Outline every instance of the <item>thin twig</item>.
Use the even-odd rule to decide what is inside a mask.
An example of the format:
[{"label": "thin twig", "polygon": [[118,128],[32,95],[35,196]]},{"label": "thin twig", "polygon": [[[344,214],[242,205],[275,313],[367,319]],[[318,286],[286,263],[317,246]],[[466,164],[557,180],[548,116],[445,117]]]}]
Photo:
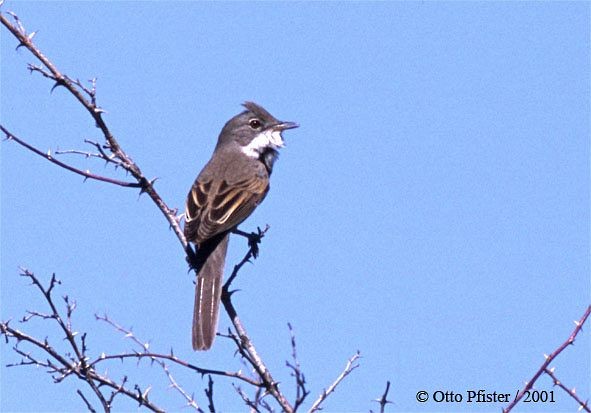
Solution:
[{"label": "thin twig", "polygon": [[97,364],[106,360],[133,358],[139,359],[144,358],[149,358],[155,360],[166,360],[182,366],[202,375],[216,375],[235,378],[257,387],[262,386],[261,383],[246,376],[238,372],[233,372],[210,369],[202,368],[194,365],[175,356],[171,350],[170,354],[155,353],[147,351],[149,346],[138,339],[131,330],[125,328],[113,321],[105,315],[102,316],[94,314],[97,320],[105,322],[120,332],[124,334],[126,338],[130,339],[142,349],[142,352],[115,354],[109,355],[103,354],[88,364],[94,367]]},{"label": "thin twig", "polygon": [[[57,155],[68,154],[80,155],[86,158],[95,158],[103,160],[108,164],[113,164],[115,168],[124,167],[121,161],[116,159],[114,154],[109,155],[105,152],[102,146],[97,142],[88,139],[84,139],[84,142],[92,146],[99,152],[97,153],[79,150],[56,150],[53,152]],[[105,147],[108,148],[108,146]]]},{"label": "thin twig", "polygon": [[292,352],[292,356],[293,364],[287,361],[286,362],[286,366],[292,370],[292,375],[295,379],[296,383],[296,399],[294,405],[294,411],[297,411],[304,401],[310,392],[306,389],[305,384],[306,383],[304,374],[302,373],[300,364],[297,355],[297,350],[295,336],[292,325],[288,322],[288,326],[290,333]]},{"label": "thin twig", "polygon": [[4,134],[7,140],[12,140],[36,154],[61,167],[75,173],[85,177],[85,179],[91,179],[105,182],[124,187],[129,187],[140,188],[141,184],[134,182],[127,182],[114,179],[94,174],[87,170],[85,171],[79,169],[60,161],[52,156],[50,151],[46,152],[45,153],[29,144],[16,136],[5,128],[4,126],[0,125],[0,129]]},{"label": "thin twig", "polygon": [[347,362],[345,368],[332,384],[320,394],[308,412],[310,413],[315,412],[321,409],[320,405],[325,401],[329,394],[335,391],[340,382],[360,365],[355,363],[361,356],[358,350]]},{"label": "thin twig", "polygon": [[321,405],[332,392],[334,392],[339,383],[355,369],[360,366],[355,362],[361,357],[359,351],[351,357],[346,364],[345,368],[332,384],[326,389],[322,392],[318,398],[313,404],[309,411],[309,413],[315,412],[321,409]]},{"label": "thin twig", "polygon": [[248,407],[250,408],[252,413],[253,412],[260,413],[259,406],[259,404],[257,400],[253,401],[249,398],[247,394],[243,391],[241,387],[234,384],[232,384],[233,387],[237,393]]},{"label": "thin twig", "polygon": [[81,390],[77,389],[77,394],[81,397],[85,404],[89,412],[94,413],[96,413],[96,411],[88,400],[84,395]]},{"label": "thin twig", "polygon": [[385,390],[380,398],[375,400],[374,401],[378,402],[380,406],[380,413],[384,413],[385,411],[385,406],[388,404],[392,403],[392,401],[389,401],[387,398],[388,393],[391,385],[390,381],[387,381]]},{"label": "thin twig", "polygon": [[210,374],[208,377],[208,386],[205,390],[205,393],[208,400],[208,404],[209,412],[211,413],[215,413],[215,408],[213,396],[213,385],[214,383],[212,378]]},{"label": "thin twig", "polygon": [[554,372],[555,370],[554,368],[548,369],[546,368],[544,371],[547,375],[551,377],[554,385],[559,387],[563,390],[579,404],[579,411],[584,410],[587,412],[591,412],[588,404],[588,400],[584,402],[580,399],[576,393],[575,389],[570,389],[561,382],[556,376]]}]

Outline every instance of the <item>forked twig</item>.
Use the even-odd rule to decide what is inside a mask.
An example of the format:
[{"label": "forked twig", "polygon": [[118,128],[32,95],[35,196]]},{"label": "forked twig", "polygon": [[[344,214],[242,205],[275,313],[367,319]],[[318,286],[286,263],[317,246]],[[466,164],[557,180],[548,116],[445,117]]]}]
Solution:
[{"label": "forked twig", "polygon": [[29,144],[16,136],[5,128],[4,126],[0,125],[0,129],[4,134],[7,140],[12,140],[36,154],[61,167],[82,176],[86,179],[91,179],[105,182],[124,187],[141,188],[141,184],[136,182],[127,182],[114,179],[94,174],[87,170],[86,171],[76,168],[61,161],[52,156],[50,151],[45,152],[45,153]]},{"label": "forked twig", "polygon": [[321,405],[332,392],[334,392],[339,383],[355,369],[360,365],[355,363],[361,356],[359,351],[355,354],[348,360],[344,370],[341,373],[329,387],[323,391],[317,399],[313,404],[309,411],[311,413],[321,410]]},{"label": "forked twig", "polygon": [[575,339],[581,330],[584,324],[591,313],[591,305],[587,307],[585,312],[579,321],[575,321],[575,328],[567,340],[563,343],[553,352],[549,355],[544,355],[545,360],[530,380],[526,383],[525,387],[521,390],[511,403],[502,411],[505,413],[510,412],[524,396],[529,391],[532,389],[534,384],[543,373],[547,370],[549,365],[565,348],[574,343]]},{"label": "forked twig", "polygon": [[582,401],[576,393],[575,388],[570,389],[559,380],[554,373],[555,369],[551,368],[552,369],[545,369],[544,372],[552,378],[554,386],[557,386],[563,390],[572,398],[579,404],[579,411],[583,410],[587,412],[591,412],[591,410],[589,407],[588,401]]},{"label": "forked twig", "polygon": [[[67,342],[73,353],[60,354],[49,342],[47,338],[42,341],[10,326],[10,322],[0,322],[0,333],[5,336],[6,341],[13,339],[17,342],[13,348],[22,358],[21,362],[10,366],[20,366],[33,365],[45,367],[52,376],[56,384],[71,376],[75,377],[87,383],[99,400],[105,413],[111,411],[113,399],[117,394],[122,394],[134,400],[141,406],[155,412],[164,412],[158,406],[148,399],[147,394],[137,391],[138,385],[133,391],[125,387],[126,380],[122,383],[117,383],[105,375],[99,374],[90,362],[87,354],[86,335],[84,334],[77,340],[79,334],[73,330],[70,322],[65,322],[54,301],[52,293],[56,285],[61,284],[53,274],[48,287],[44,287],[35,274],[26,269],[21,269],[21,276],[29,278],[32,284],[40,291],[51,310],[49,320],[55,320],[63,333]],[[44,359],[38,358],[17,348],[22,343],[27,343],[44,352],[49,357]],[[66,319],[70,319],[74,307],[65,297],[66,307]],[[101,389],[112,389],[111,395],[108,399]],[[88,407],[89,402],[81,392],[77,392]],[[29,322],[26,318],[23,323]]]}]

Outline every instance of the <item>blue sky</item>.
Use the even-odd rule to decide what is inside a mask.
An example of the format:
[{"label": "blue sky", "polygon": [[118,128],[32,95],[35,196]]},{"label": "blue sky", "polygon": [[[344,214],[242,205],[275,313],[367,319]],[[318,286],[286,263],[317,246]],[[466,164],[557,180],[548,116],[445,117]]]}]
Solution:
[{"label": "blue sky", "polygon": [[[42,51],[66,74],[82,80],[98,77],[98,102],[107,112],[105,118],[121,145],[149,177],[158,177],[156,188],[170,206],[182,208],[193,179],[209,158],[221,127],[247,99],[260,103],[279,119],[297,121],[302,127],[285,132],[287,145],[276,165],[267,199],[241,227],[247,231],[270,224],[257,262],[244,268],[236,283],[235,305],[259,351],[289,396],[295,390],[284,362],[290,358],[288,321],[295,327],[300,361],[311,393],[309,403],[341,372],[348,357],[361,350],[361,366],[329,397],[325,411],[369,411],[389,380],[392,384],[388,412],[499,411],[504,404],[417,403],[417,390],[465,392],[474,388],[514,394],[570,332],[590,301],[589,263],[590,7],[587,2],[291,2],[287,3],[107,2],[8,2],[2,9],[16,11]],[[75,327],[88,333],[91,352],[130,348],[121,335],[94,320],[94,313],[106,313],[163,353],[172,347],[177,355],[201,366],[229,370],[242,368],[230,342],[219,338],[209,353],[194,353],[189,343],[194,288],[178,241],[147,196],[99,182],[86,182],[9,142],[1,142],[1,319],[19,319],[26,310],[46,310],[40,296],[18,274],[18,266],[25,266],[47,281],[54,271],[63,283],[58,292],[76,299]],[[1,28],[1,118],[7,129],[42,149],[89,149],[82,140],[102,138],[89,117],[69,94],[26,70],[33,57]],[[17,360],[9,346],[2,344],[0,411],[77,411],[85,408],[75,391],[82,383],[71,380],[56,385],[34,368],[4,368]],[[557,376],[585,399],[591,396],[589,327],[554,363]],[[184,405],[157,368],[137,368],[125,365],[131,379],[153,387],[152,399],[172,412]],[[245,410],[228,380],[215,379],[217,407],[222,411]],[[516,411],[577,411],[577,404],[555,388],[555,404],[521,404]],[[175,378],[205,406],[203,379],[176,369]],[[62,159],[94,172],[124,179],[124,175],[98,162],[65,155]],[[59,344],[62,338],[43,321],[18,327]],[[246,241],[232,238],[227,263],[235,263],[245,253]],[[553,390],[549,377],[541,377],[536,389]],[[116,411],[135,411],[137,406],[120,400]],[[114,378],[121,378],[123,371],[117,362],[108,368]],[[222,314],[219,328],[228,329],[228,317]]]}]

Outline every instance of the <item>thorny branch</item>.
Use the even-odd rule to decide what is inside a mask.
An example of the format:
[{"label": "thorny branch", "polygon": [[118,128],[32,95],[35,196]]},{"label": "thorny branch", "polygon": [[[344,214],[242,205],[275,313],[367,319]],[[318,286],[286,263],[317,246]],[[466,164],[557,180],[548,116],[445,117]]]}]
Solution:
[{"label": "thorny branch", "polygon": [[[529,391],[532,389],[535,383],[541,375],[547,371],[551,371],[548,367],[551,362],[567,347],[574,344],[574,342],[577,336],[582,329],[583,325],[591,313],[591,306],[590,304],[579,321],[575,321],[575,327],[573,331],[566,341],[559,346],[556,350],[549,355],[544,354],[545,361],[536,372],[532,378],[528,381],[523,389],[519,392],[517,397],[502,411],[505,413],[510,412],[524,396]],[[581,408],[588,410],[587,402],[580,404]],[[554,375],[549,375],[554,379]]]},{"label": "thorny branch", "polygon": [[[53,274],[47,288],[43,286],[37,277],[27,269],[21,269],[21,276],[29,278],[32,284],[41,292],[51,311],[47,318],[55,320],[65,336],[65,340],[73,352],[63,356],[53,347],[49,344],[48,339],[42,341],[12,327],[9,321],[0,323],[0,333],[5,336],[7,344],[11,338],[17,341],[13,347],[14,351],[22,357],[21,362],[8,366],[34,365],[46,368],[53,378],[55,383],[59,383],[72,375],[88,384],[99,400],[105,412],[111,412],[113,398],[120,393],[136,401],[140,406],[144,406],[155,413],[164,411],[148,399],[147,394],[141,392],[136,384],[134,391],[125,387],[126,379],[121,383],[117,383],[108,377],[97,372],[94,365],[89,362],[86,343],[86,337],[84,333],[78,341],[78,332],[73,330],[70,323],[65,323],[53,299],[52,293],[55,286],[61,282]],[[23,351],[19,347],[23,342],[28,343],[46,353],[50,358],[39,359]],[[76,307],[64,296],[68,320]],[[108,398],[100,388],[111,389],[111,394]],[[78,393],[88,406],[89,402],[79,389]],[[30,318],[24,318],[21,322],[28,322]],[[33,312],[29,314],[38,314]]]},{"label": "thorny branch", "polygon": [[102,355],[90,364],[96,365],[105,360],[114,359],[136,358],[139,360],[144,357],[149,358],[152,362],[157,364],[162,368],[168,379],[172,388],[176,389],[183,397],[186,401],[188,406],[201,413],[203,413],[203,411],[191,395],[190,395],[177,383],[164,360],[169,360],[182,365],[203,374],[208,370],[194,366],[175,357],[172,351],[170,355],[156,354],[148,352],[149,345],[140,341],[129,329],[124,328],[108,318],[106,315],[102,316],[95,315],[96,319],[106,322],[117,330],[125,334],[125,337],[133,341],[141,350],[141,352],[136,352],[132,354],[128,353],[119,355],[110,355],[100,354]]},{"label": "thorny branch", "polygon": [[122,166],[121,161],[115,159],[115,157],[113,154],[109,155],[103,150],[108,148],[108,146],[103,147],[97,142],[92,141],[88,139],[85,139],[84,142],[96,148],[99,153],[93,153],[84,151],[76,150],[56,150],[55,153],[58,154],[76,154],[81,155],[87,158],[97,158],[103,160],[107,163],[111,163],[115,165],[115,168]]},{"label": "thorny branch", "polygon": [[[138,346],[139,350],[128,353],[116,354],[109,354],[103,353],[96,357],[92,357],[87,353],[86,344],[86,334],[82,335],[81,344],[76,339],[78,333],[73,330],[71,319],[76,305],[65,296],[67,323],[63,318],[54,301],[52,293],[56,285],[60,284],[59,280],[53,275],[47,288],[43,286],[35,274],[23,268],[21,275],[29,278],[32,284],[40,290],[51,310],[48,314],[28,310],[28,315],[20,321],[24,324],[34,317],[56,320],[75,355],[75,358],[63,356],[54,348],[50,345],[48,339],[42,341],[10,326],[10,322],[0,322],[0,333],[5,336],[7,343],[10,338],[16,339],[15,352],[23,358],[16,364],[8,364],[9,367],[29,365],[34,365],[47,368],[51,372],[56,383],[62,381],[73,374],[86,382],[97,391],[103,384],[115,389],[117,394],[125,394],[154,411],[163,411],[147,399],[147,392],[136,392],[126,389],[124,385],[115,383],[106,376],[97,373],[99,366],[111,360],[148,359],[162,368],[170,383],[185,399],[188,405],[198,411],[202,411],[195,400],[178,384],[171,373],[166,361],[182,366],[201,375],[210,375],[209,392],[213,396],[213,382],[210,376],[215,375],[234,378],[256,387],[262,387],[261,383],[238,372],[231,372],[202,368],[178,358],[171,349],[169,354],[154,353],[149,351],[149,344],[140,341],[131,330],[126,329],[105,316],[94,315],[97,320],[105,322],[123,334]],[[27,342],[47,353],[51,358],[47,359],[39,358],[23,351],[17,346],[23,342]],[[100,392],[96,395],[102,398],[103,406],[105,411],[111,410],[112,396],[109,400]],[[85,405],[90,402],[82,395]],[[139,388],[136,384],[135,389]]]},{"label": "thorny branch", "polygon": [[0,125],[0,129],[4,134],[7,140],[12,140],[40,156],[57,165],[70,171],[83,176],[87,179],[92,179],[109,183],[125,187],[130,187],[137,188],[141,187],[141,184],[134,182],[126,182],[94,174],[87,170],[85,171],[71,166],[59,160],[52,156],[50,151],[45,152],[45,153],[29,144],[16,136],[6,129],[4,126]]},{"label": "thorny branch", "polygon": [[172,351],[168,354],[154,353],[148,351],[150,345],[141,341],[134,335],[132,331],[121,326],[106,316],[95,315],[95,318],[108,324],[123,334],[127,338],[133,341],[141,350],[141,352],[107,355],[103,354],[98,358],[90,363],[93,366],[102,361],[110,359],[141,358],[150,358],[151,360],[159,363],[167,360],[203,375],[216,375],[229,377],[238,379],[254,386],[262,386],[260,383],[240,373],[210,369],[198,367],[181,359],[174,355]]},{"label": "thorny branch", "polygon": [[543,371],[552,378],[554,386],[557,386],[563,390],[572,398],[579,404],[579,411],[583,410],[587,412],[591,412],[591,410],[589,407],[588,400],[584,402],[580,399],[576,393],[575,388],[570,389],[559,380],[556,376],[554,372],[556,368],[547,369],[547,368]]},{"label": "thorny branch", "polygon": [[208,406],[210,413],[215,413],[215,408],[213,396],[213,385],[214,383],[212,378],[210,374],[208,377],[208,386],[205,390],[205,392],[208,402]]},{"label": "thorny branch", "polygon": [[[170,373],[165,361],[183,366],[203,375],[208,374],[209,380],[206,392],[210,411],[214,411],[212,375],[226,376],[245,382],[255,387],[256,395],[251,407],[257,412],[261,408],[270,411],[274,410],[264,399],[265,394],[270,394],[285,412],[293,412],[300,407],[308,393],[304,385],[305,381],[296,358],[295,341],[292,335],[292,344],[294,365],[288,364],[296,379],[297,392],[295,406],[291,405],[279,389],[278,385],[257,352],[238,316],[231,300],[230,286],[242,266],[258,255],[258,245],[268,228],[250,234],[237,230],[233,231],[249,239],[249,250],[243,260],[237,264],[223,289],[222,301],[236,331],[227,335],[234,341],[241,356],[256,372],[260,381],[246,377],[240,373],[227,372],[200,368],[177,358],[172,351],[168,354],[153,353],[131,333],[104,317],[96,316],[130,337],[142,350],[131,353],[110,355],[103,354],[94,360],[86,355],[86,334],[81,335],[80,344],[76,339],[77,334],[71,330],[71,316],[76,303],[70,303],[66,297],[67,322],[63,322],[51,298],[51,292],[57,282],[53,277],[48,289],[44,289],[32,273],[25,272],[42,291],[52,310],[48,315],[31,311],[22,321],[35,317],[54,319],[58,322],[75,354],[71,361],[63,357],[45,341],[38,340],[9,326],[9,322],[0,324],[1,332],[7,340],[14,338],[17,342],[14,349],[22,358],[20,365],[32,364],[45,367],[55,374],[60,373],[59,377],[53,376],[57,383],[72,374],[87,382],[99,399],[105,411],[110,411],[113,400],[117,394],[124,394],[153,411],[163,411],[147,399],[150,388],[142,392],[136,384],[133,391],[126,388],[127,377],[119,384],[96,372],[96,366],[109,360],[140,359],[147,358],[161,366],[170,382],[185,399],[187,404],[198,411],[202,411],[193,398],[178,385]],[[63,87],[82,105],[91,116],[104,137],[105,141],[103,145],[87,140],[98,152],[94,153],[75,150],[55,151],[56,154],[76,154],[101,159],[123,169],[134,177],[136,182],[127,182],[93,174],[55,159],[50,152],[45,153],[16,136],[0,124],[0,129],[7,139],[14,141],[40,156],[59,166],[84,177],[126,187],[140,188],[140,193],[147,193],[163,214],[179,240],[190,262],[194,254],[192,247],[188,244],[180,227],[180,219],[176,217],[177,210],[169,208],[154,188],[154,180],[148,180],[139,167],[123,149],[103,119],[104,110],[96,103],[96,79],[91,79],[91,88],[85,87],[83,83],[64,74],[32,43],[36,32],[27,33],[20,19],[12,12],[13,24],[0,12],[0,21],[19,42],[17,48],[24,47],[36,57],[42,65],[29,64],[27,69],[55,82],[52,88]],[[358,353],[349,360],[345,369],[333,384],[323,392],[310,411],[320,410],[320,405],[344,378],[359,365],[354,362],[360,357]],[[17,348],[20,342],[28,342],[50,355],[54,360],[41,361]],[[95,411],[90,402],[82,392],[77,392],[90,411]],[[108,398],[100,391],[103,386],[114,390]]]},{"label": "thorny branch", "polygon": [[[179,221],[176,216],[176,210],[169,208],[154,188],[154,180],[148,180],[144,175],[139,167],[123,150],[118,141],[108,127],[103,118],[104,110],[96,104],[96,88],[95,79],[91,81],[92,85],[90,89],[83,86],[79,80],[74,80],[62,73],[58,69],[37,47],[33,42],[33,38],[36,32],[28,34],[19,18],[13,13],[8,12],[14,18],[14,25],[0,12],[0,21],[19,41],[17,48],[24,47],[30,51],[42,64],[44,68],[36,65],[29,65],[29,71],[34,72],[39,72],[45,77],[55,82],[53,88],[61,86],[67,89],[89,113],[92,117],[96,125],[101,131],[106,141],[105,145],[122,167],[136,179],[137,184],[132,186],[141,188],[141,193],[147,193],[166,218],[185,251],[190,248],[179,225]],[[70,167],[65,164],[51,161],[76,173],[81,173],[76,168]],[[3,126],[2,130],[8,138],[7,130]],[[109,182],[109,181],[92,176],[92,178]],[[29,145],[29,149],[34,150]]]},{"label": "thorny branch", "polygon": [[293,412],[294,408],[280,391],[278,387],[278,383],[274,380],[270,372],[258,354],[247,333],[239,317],[231,299],[232,294],[229,290],[230,285],[237,275],[242,266],[251,260],[258,251],[258,244],[268,229],[268,225],[263,231],[259,229],[258,234],[252,234],[253,239],[250,243],[250,248],[244,258],[235,266],[233,271],[223,287],[221,300],[229,316],[238,336],[234,341],[237,346],[237,350],[254,369],[260,377],[266,390],[274,397],[285,412]]}]

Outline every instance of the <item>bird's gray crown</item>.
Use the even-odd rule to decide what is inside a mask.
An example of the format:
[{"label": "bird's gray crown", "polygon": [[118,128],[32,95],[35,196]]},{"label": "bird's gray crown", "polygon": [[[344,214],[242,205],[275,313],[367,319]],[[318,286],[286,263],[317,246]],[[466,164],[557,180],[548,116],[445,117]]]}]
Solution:
[{"label": "bird's gray crown", "polygon": [[265,130],[273,126],[281,123],[266,110],[259,105],[253,102],[246,102],[242,105],[248,110],[244,111],[230,119],[223,128],[219,136],[217,145],[219,146],[233,142],[237,142],[241,146],[246,146],[259,134]]}]

